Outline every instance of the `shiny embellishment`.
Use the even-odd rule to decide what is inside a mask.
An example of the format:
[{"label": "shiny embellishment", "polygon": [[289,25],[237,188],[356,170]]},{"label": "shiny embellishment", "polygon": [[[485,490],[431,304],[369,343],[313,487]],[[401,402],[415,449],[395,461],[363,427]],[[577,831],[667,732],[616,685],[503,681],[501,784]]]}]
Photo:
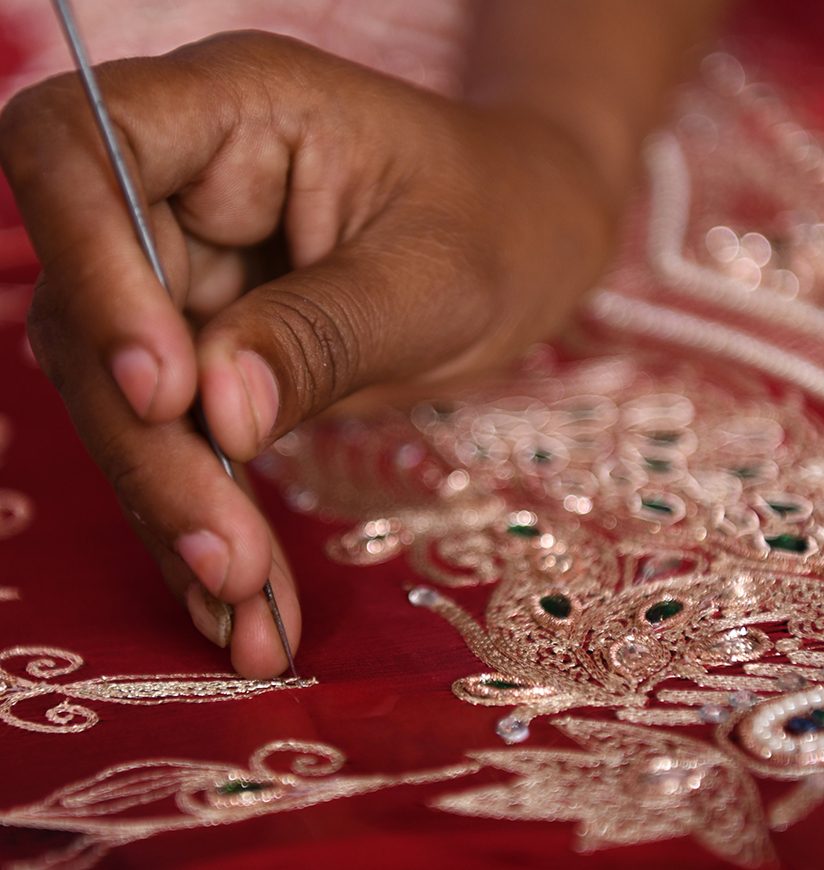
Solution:
[{"label": "shiny embellishment", "polygon": [[[506,750],[499,764],[520,776],[510,787],[489,787],[454,805],[501,818],[579,819],[588,839],[611,844],[672,836],[678,825],[662,830],[655,818],[627,819],[609,800],[644,785],[643,799],[706,794],[721,783],[712,755],[759,807],[750,773],[800,781],[798,787],[766,808],[771,827],[784,828],[817,804],[824,790],[819,763],[798,763],[800,746],[818,746],[823,705],[794,693],[817,690],[824,681],[824,469],[822,424],[798,392],[824,399],[824,355],[816,348],[824,326],[824,222],[821,194],[824,176],[795,175],[803,161],[790,141],[805,138],[804,150],[820,154],[820,144],[793,123],[764,123],[781,104],[758,116],[759,93],[731,58],[712,56],[710,88],[689,94],[690,113],[675,131],[653,138],[648,149],[652,191],[646,235],[650,261],[618,270],[610,289],[596,295],[589,313],[611,331],[665,339],[667,351],[600,356],[624,348],[599,334],[590,360],[561,366],[544,349],[507,381],[456,398],[445,415],[425,402],[409,418],[374,424],[361,452],[336,464],[334,476],[300,459],[300,453],[274,449],[283,485],[312,488],[326,507],[352,524],[380,516],[401,516],[406,550],[418,575],[457,592],[428,597],[425,606],[455,627],[487,671],[455,681],[455,696],[472,704],[508,707],[506,734],[531,720],[580,707],[609,709],[610,722],[589,720],[602,742],[570,776],[568,755],[555,750]],[[744,830],[740,820],[722,836],[727,811],[703,802],[690,821],[729,860],[748,867],[770,859],[763,820],[746,828],[761,847],[722,851]],[[614,768],[634,760],[638,743],[656,732],[663,743],[628,785],[617,773],[597,806],[591,797]],[[423,451],[405,477],[383,475],[380,458],[413,440]],[[739,213],[741,193],[750,191],[776,212],[758,227]],[[721,748],[696,740],[681,759],[676,728],[701,726]],[[761,753],[767,715],[772,738],[792,747],[796,762]],[[668,348],[674,340],[715,358],[711,366],[675,359]],[[776,326],[804,338],[810,357],[771,342]],[[680,310],[642,295],[662,286],[675,288]],[[482,586],[490,590],[480,616],[475,595],[464,610],[461,588]],[[757,337],[729,324],[742,316],[765,327]],[[309,443],[325,443],[322,423],[300,430]],[[705,210],[693,207],[689,197],[698,178]],[[751,166],[774,166],[777,173],[754,179]],[[744,372],[754,367],[771,375],[769,386]],[[738,161],[741,142],[754,160]],[[686,803],[678,803],[671,818],[681,820]],[[638,282],[640,264],[652,280]],[[365,468],[374,486],[364,493]]]},{"label": "shiny embellishment", "polygon": [[776,550],[780,550],[793,553],[802,554],[807,552],[810,546],[805,538],[785,533],[779,535],[765,537],[765,541],[770,548]]},{"label": "shiny embellishment", "polygon": [[510,782],[481,786],[436,798],[432,805],[441,810],[479,818],[576,822],[577,849],[588,851],[690,835],[711,853],[745,868],[759,866],[774,858],[756,786],[744,768],[716,748],[701,741],[669,732],[606,721],[563,718],[553,720],[556,728],[579,745],[577,749],[536,748],[483,751],[470,753],[480,764],[512,774]]},{"label": "shiny embellishment", "polygon": [[559,619],[566,619],[570,614],[572,610],[572,604],[569,598],[565,595],[561,593],[554,593],[540,597],[539,602],[541,609],[546,613]]},{"label": "shiny embellishment", "polygon": [[518,684],[513,682],[491,677],[487,678],[485,677],[481,680],[483,685],[496,689],[513,689],[524,688]]},{"label": "shiny embellishment", "polygon": [[272,784],[266,783],[256,782],[240,779],[230,779],[215,788],[220,795],[230,795],[260,792]]},{"label": "shiny embellishment", "polygon": [[824,707],[824,687],[816,687],[766,701],[758,706],[738,724],[737,733],[744,748],[758,758],[768,762],[772,766],[824,770],[824,730],[819,723]]},{"label": "shiny embellishment", "polygon": [[[342,774],[345,757],[339,750],[325,744],[294,740],[278,740],[264,745],[254,752],[246,769],[217,762],[203,762],[170,758],[148,759],[110,767],[89,778],[61,788],[39,801],[0,811],[0,825],[60,831],[79,835],[59,852],[50,851],[26,863],[28,870],[44,870],[55,867],[90,867],[114,848],[163,833],[236,823],[258,816],[294,811],[325,802],[356,796],[400,785],[415,785],[446,781],[474,773],[482,764],[472,757],[452,766],[399,774]],[[277,756],[293,757],[286,770],[281,769]]]},{"label": "shiny embellishment", "polygon": [[683,609],[683,604],[679,601],[672,599],[666,599],[648,608],[644,616],[647,621],[652,624],[657,624],[670,619],[680,613]]},{"label": "shiny embellishment", "polygon": [[521,510],[510,514],[507,518],[507,522],[506,531],[511,535],[529,539],[540,538],[542,533],[537,524],[538,522],[536,515],[532,511]]},{"label": "shiny embellishment", "polygon": [[507,531],[511,534],[527,538],[531,538],[540,537],[541,533],[540,530],[531,525],[512,524],[507,527]]},{"label": "shiny embellishment", "polygon": [[709,724],[717,724],[725,721],[729,716],[729,711],[717,704],[708,704],[701,707],[699,711],[699,716],[702,722]]},{"label": "shiny embellishment", "polygon": [[784,725],[784,729],[787,734],[796,735],[812,732],[820,730],[817,724],[811,717],[794,716],[787,720]]},{"label": "shiny embellishment", "polygon": [[743,689],[730,694],[728,699],[731,707],[738,710],[750,708],[760,701],[759,696],[749,690]]},{"label": "shiny embellishment", "polygon": [[[317,683],[313,678],[296,680],[292,678],[264,680],[244,680],[231,675],[217,674],[198,674],[106,676],[70,683],[56,683],[52,679],[72,673],[84,665],[83,659],[72,652],[50,647],[20,647],[5,649],[0,654],[0,717],[0,722],[25,730],[54,734],[79,733],[95,726],[100,719],[93,709],[74,701],[94,701],[133,705],[149,705],[169,703],[201,703],[249,698],[270,691],[304,688]],[[44,712],[45,722],[17,716],[16,708],[31,698],[60,695],[64,699]],[[20,660],[21,667],[12,671],[7,663]]]},{"label": "shiny embellishment", "polygon": [[433,608],[439,602],[440,597],[435,590],[422,586],[417,586],[410,589],[407,594],[409,602],[418,607]]},{"label": "shiny embellishment", "polygon": [[515,744],[523,742],[528,739],[530,732],[529,726],[527,722],[515,715],[511,714],[500,719],[496,726],[496,732],[503,741],[508,744]]}]

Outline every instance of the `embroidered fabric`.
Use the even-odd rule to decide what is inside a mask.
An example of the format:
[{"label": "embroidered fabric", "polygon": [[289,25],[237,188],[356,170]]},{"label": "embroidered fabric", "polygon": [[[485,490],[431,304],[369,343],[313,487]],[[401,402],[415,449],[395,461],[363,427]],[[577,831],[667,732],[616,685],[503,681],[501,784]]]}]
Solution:
[{"label": "embroidered fabric", "polygon": [[731,57],[717,53],[703,65],[703,81],[685,92],[676,123],[649,143],[647,191],[637,205],[626,247],[567,348],[535,348],[515,371],[470,393],[371,418],[311,424],[285,438],[256,465],[284,494],[262,491],[301,583],[306,619],[302,665],[323,680],[316,688],[286,680],[248,682],[224,673],[222,654],[199,640],[157,582],[155,570],[113,511],[111,496],[84,457],[55,398],[21,349],[19,288],[35,276],[21,259],[0,292],[0,604],[0,714],[5,774],[0,797],[0,855],[9,867],[78,868],[116,862],[165,867],[194,864],[382,867],[531,865],[549,858],[567,867],[811,866],[824,797],[824,460],[820,399],[824,396],[824,361],[820,349],[824,159],[818,138]]}]

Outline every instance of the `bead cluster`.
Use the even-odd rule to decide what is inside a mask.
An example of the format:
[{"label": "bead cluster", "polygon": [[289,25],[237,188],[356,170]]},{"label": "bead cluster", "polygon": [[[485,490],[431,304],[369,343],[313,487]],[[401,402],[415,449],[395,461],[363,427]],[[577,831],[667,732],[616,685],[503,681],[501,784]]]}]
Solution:
[{"label": "bead cluster", "polygon": [[818,686],[782,696],[762,703],[739,727],[742,743],[757,756],[772,763],[808,766],[824,764],[824,686]]}]

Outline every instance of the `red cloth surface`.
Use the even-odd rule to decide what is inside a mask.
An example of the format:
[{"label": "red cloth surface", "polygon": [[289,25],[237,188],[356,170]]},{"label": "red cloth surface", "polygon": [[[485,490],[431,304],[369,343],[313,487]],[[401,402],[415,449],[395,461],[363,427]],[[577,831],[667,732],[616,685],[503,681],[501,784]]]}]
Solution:
[{"label": "red cloth surface", "polygon": [[[415,571],[404,557],[368,569],[332,563],[322,549],[334,527],[288,510],[271,487],[260,486],[261,497],[281,537],[300,586],[306,625],[298,659],[301,672],[319,679],[316,687],[218,703],[129,706],[97,700],[81,701],[100,716],[98,724],[80,734],[42,734],[0,724],[0,811],[39,800],[56,788],[90,776],[110,765],[150,758],[190,759],[243,767],[256,748],[274,739],[330,743],[346,755],[346,775],[407,774],[460,763],[468,750],[502,749],[493,729],[502,709],[463,705],[449,690],[454,680],[480,670],[478,661],[447,622],[409,606],[403,586],[415,582]],[[227,656],[204,641],[165,590],[155,566],[120,516],[113,494],[80,445],[58,396],[30,359],[24,343],[22,287],[30,287],[37,269],[5,186],[0,193],[0,414],[11,423],[9,446],[0,452],[0,489],[23,493],[33,503],[33,521],[23,532],[0,541],[0,586],[19,589],[19,600],[0,601],[0,648],[47,646],[75,652],[86,662],[76,673],[51,680],[56,684],[106,675],[191,674],[228,671]],[[467,867],[558,866],[568,868],[717,868],[733,866],[688,837],[617,847],[582,856],[574,850],[574,821],[513,821],[466,817],[431,809],[426,802],[437,795],[511,779],[511,773],[488,769],[452,781],[392,787],[224,825],[165,833],[117,847],[101,858],[101,867]],[[812,113],[824,114],[822,82],[824,15],[814,3],[760,3],[743,10],[737,32],[761,40],[763,64],[780,83],[798,85]],[[782,867],[797,869],[821,867],[820,809],[785,832],[771,835]],[[74,835],[22,826],[0,828],[0,860],[32,859],[66,846]],[[529,747],[574,746],[545,719],[534,720]],[[21,61],[21,50],[10,33],[0,36],[0,64],[8,70]],[[59,696],[24,701],[27,720],[38,720]],[[163,811],[176,812],[168,799]]]}]

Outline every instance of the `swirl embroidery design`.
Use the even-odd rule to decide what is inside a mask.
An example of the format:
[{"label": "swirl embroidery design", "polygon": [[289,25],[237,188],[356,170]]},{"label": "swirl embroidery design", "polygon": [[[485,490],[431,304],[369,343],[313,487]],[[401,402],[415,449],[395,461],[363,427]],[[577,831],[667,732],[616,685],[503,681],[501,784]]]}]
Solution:
[{"label": "swirl embroidery design", "polygon": [[[63,870],[92,866],[111,849],[164,832],[236,823],[252,817],[302,809],[319,803],[347,798],[399,785],[414,785],[444,781],[476,772],[481,762],[470,758],[457,765],[397,775],[340,775],[345,759],[341,752],[326,744],[292,740],[278,740],[263,745],[252,756],[246,768],[228,764],[175,759],[150,759],[110,767],[83,781],[59,789],[41,801],[0,812],[0,825],[73,832],[81,835],[60,853],[49,853],[25,864],[26,870],[45,870],[59,866]],[[278,771],[270,762],[278,755],[293,756],[288,771]],[[177,813],[169,814],[165,802],[172,797]],[[157,803],[164,808],[154,816],[147,810]]]},{"label": "swirl embroidery design", "polygon": [[[315,679],[282,678],[266,680],[245,680],[229,674],[194,674],[105,676],[67,683],[51,682],[54,678],[71,674],[84,665],[83,659],[74,653],[52,647],[18,646],[0,651],[0,720],[8,725],[26,730],[52,734],[79,733],[95,726],[100,719],[94,710],[75,701],[94,701],[133,705],[153,705],[169,703],[201,703],[249,698],[267,692],[308,687],[317,684]],[[56,694],[64,699],[45,712],[45,721],[33,721],[18,715],[18,708],[28,700]],[[7,662],[23,658],[25,677],[8,669]]]}]

